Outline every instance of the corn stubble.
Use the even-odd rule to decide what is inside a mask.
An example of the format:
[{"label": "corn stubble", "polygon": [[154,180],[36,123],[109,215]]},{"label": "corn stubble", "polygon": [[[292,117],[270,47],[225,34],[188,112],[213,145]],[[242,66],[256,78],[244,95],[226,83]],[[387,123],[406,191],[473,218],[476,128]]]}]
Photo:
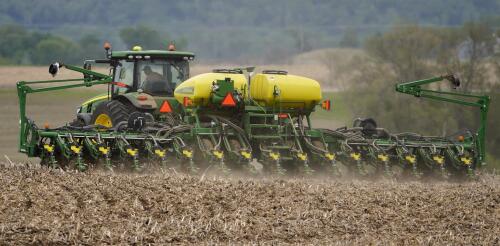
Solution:
[{"label": "corn stubble", "polygon": [[409,182],[346,180],[334,181],[293,178],[226,178],[218,176],[192,176],[170,172],[160,172],[145,174],[107,173],[97,170],[84,173],[28,167],[13,166],[0,169],[0,243],[5,244],[37,244],[154,243],[246,243],[259,242],[276,243],[405,244],[498,244],[500,235],[500,180],[498,176],[483,176],[480,181],[463,183],[437,182]]}]

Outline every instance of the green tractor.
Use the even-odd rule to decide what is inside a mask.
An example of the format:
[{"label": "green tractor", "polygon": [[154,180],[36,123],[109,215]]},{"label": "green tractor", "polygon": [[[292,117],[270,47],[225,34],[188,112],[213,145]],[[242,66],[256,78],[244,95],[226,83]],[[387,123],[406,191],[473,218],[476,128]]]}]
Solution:
[{"label": "green tractor", "polygon": [[[108,93],[94,97],[82,104],[77,113],[77,117],[71,126],[100,125],[109,128],[116,128],[120,122],[126,121],[134,114],[144,119],[145,115],[151,118],[168,117],[173,125],[174,120],[171,114],[161,114],[160,110],[165,100],[169,102],[169,110],[178,109],[179,105],[173,97],[173,92],[176,87],[189,77],[189,62],[195,58],[193,53],[176,51],[172,49],[167,51],[159,50],[151,51],[142,51],[141,46],[137,46],[131,51],[108,52],[108,60],[101,60],[87,61],[84,66],[85,70],[91,68],[91,62],[104,63],[109,63],[111,68],[111,81]],[[52,71],[57,72],[58,67],[53,67]],[[137,121],[138,124],[145,123],[141,121]],[[56,63],[51,66],[58,66]]]},{"label": "green tractor", "polygon": [[[83,79],[18,82],[20,105],[21,126],[19,150],[31,157],[40,157],[44,165],[55,167],[75,166],[81,170],[101,165],[111,169],[131,167],[138,171],[150,166],[173,167],[196,173],[201,169],[216,168],[226,173],[236,170],[255,173],[261,171],[282,175],[287,173],[308,175],[318,173],[336,176],[352,173],[361,176],[380,174],[392,177],[421,176],[460,177],[475,175],[474,171],[485,163],[485,124],[489,103],[489,97],[423,89],[422,85],[448,80],[455,86],[459,85],[458,79],[451,75],[397,84],[396,91],[420,97],[477,107],[481,110],[482,124],[477,133],[465,132],[458,137],[430,137],[412,133],[393,134],[379,127],[373,119],[357,119],[353,126],[336,129],[319,129],[314,127],[311,116],[318,107],[329,110],[331,101],[323,99],[320,84],[312,79],[288,74],[286,71],[270,70],[254,73],[254,67],[222,69],[190,77],[188,63],[194,59],[194,53],[176,51],[172,44],[168,50],[143,50],[137,46],[129,51],[114,51],[106,44],[106,59],[85,61],[83,68],[55,62],[48,69],[54,77],[61,67],[82,73]],[[90,99],[81,105],[73,122],[61,127],[41,129],[26,116],[26,95],[32,93],[107,84],[107,93]],[[107,75],[92,71],[92,63],[109,64],[111,74]],[[38,88],[31,85],[63,83],[64,85]]]},{"label": "green tractor", "polygon": [[[110,44],[105,43],[106,59],[92,60],[86,60],[83,68],[55,62],[49,66],[49,73],[55,77],[61,67],[83,73],[83,79],[28,82],[18,82],[18,88],[21,110],[21,130],[20,151],[26,153],[30,156],[37,156],[42,158],[42,163],[46,163],[52,166],[66,166],[72,158],[76,157],[76,164],[80,170],[87,168],[86,164],[104,158],[107,167],[111,169],[111,154],[114,149],[110,148],[106,139],[114,138],[113,142],[120,150],[117,156],[128,156],[132,157],[135,168],[139,168],[138,150],[131,145],[130,141],[137,141],[137,137],[124,134],[115,133],[124,130],[129,123],[135,127],[131,130],[137,130],[143,127],[146,122],[158,120],[170,125],[175,125],[177,120],[173,118],[173,110],[179,110],[180,106],[173,97],[173,91],[177,85],[189,77],[189,62],[194,59],[193,53],[175,51],[175,47],[170,46],[168,50],[156,50],[142,51],[141,47],[137,46],[130,51],[124,51],[112,52]],[[50,133],[51,137],[47,137],[44,133],[37,132],[37,127],[25,115],[26,94],[79,87],[87,87],[106,83],[108,87],[107,93],[95,97],[85,102],[79,107],[75,120],[67,125],[64,134]],[[159,148],[158,140],[151,136],[146,137],[154,142],[151,146],[143,135],[142,142],[148,142],[149,151],[164,162],[166,151]],[[110,74],[106,75],[92,71],[92,64],[110,64]],[[65,85],[42,88],[33,88],[27,85],[65,82]],[[113,129],[114,133],[101,129]]]}]

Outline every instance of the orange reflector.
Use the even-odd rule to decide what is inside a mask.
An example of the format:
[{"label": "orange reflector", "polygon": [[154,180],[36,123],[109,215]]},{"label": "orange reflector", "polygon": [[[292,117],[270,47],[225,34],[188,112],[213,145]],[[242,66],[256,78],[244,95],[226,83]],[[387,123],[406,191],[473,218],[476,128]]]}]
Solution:
[{"label": "orange reflector", "polygon": [[171,113],[172,111],[172,109],[168,101],[166,99],[162,104],[159,111],[162,113]]},{"label": "orange reflector", "polygon": [[462,135],[461,135],[457,137],[457,140],[461,142],[465,141],[464,140],[464,136]]},{"label": "orange reflector", "polygon": [[192,103],[191,99],[188,97],[184,97],[183,100],[183,106],[187,107],[191,105]]},{"label": "orange reflector", "polygon": [[168,46],[168,51],[175,51],[176,49],[175,44],[174,43],[170,43]]},{"label": "orange reflector", "polygon": [[278,117],[282,119],[284,119],[288,118],[288,114],[284,113],[280,113],[282,114],[278,114]]},{"label": "orange reflector", "polygon": [[221,104],[222,106],[227,107],[235,107],[236,105],[236,103],[232,94],[232,93],[228,92],[230,93],[227,93]]},{"label": "orange reflector", "polygon": [[326,100],[322,102],[322,108],[325,110],[329,111],[331,108],[331,102],[330,100]]},{"label": "orange reflector", "polygon": [[50,127],[49,123],[44,123],[44,127],[45,129],[49,129]]},{"label": "orange reflector", "polygon": [[127,88],[130,86],[126,84],[121,82],[112,82],[112,84],[119,86],[117,87]]},{"label": "orange reflector", "polygon": [[138,100],[143,101],[147,100],[147,96],[145,95],[140,95],[136,97],[137,99]]},{"label": "orange reflector", "polygon": [[111,49],[111,44],[109,42],[105,42],[103,46],[105,50],[107,50]]}]

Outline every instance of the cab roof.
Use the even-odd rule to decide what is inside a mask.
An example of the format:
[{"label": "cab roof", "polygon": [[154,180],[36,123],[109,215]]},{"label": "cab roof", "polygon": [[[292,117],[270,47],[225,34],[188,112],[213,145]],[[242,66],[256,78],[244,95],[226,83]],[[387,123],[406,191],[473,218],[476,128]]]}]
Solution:
[{"label": "cab roof", "polygon": [[112,51],[111,56],[111,58],[125,59],[132,55],[133,56],[146,56],[168,58],[180,58],[187,57],[188,59],[194,57],[194,53],[188,52],[178,51],[156,50],[149,50],[133,51],[129,50],[127,51]]}]

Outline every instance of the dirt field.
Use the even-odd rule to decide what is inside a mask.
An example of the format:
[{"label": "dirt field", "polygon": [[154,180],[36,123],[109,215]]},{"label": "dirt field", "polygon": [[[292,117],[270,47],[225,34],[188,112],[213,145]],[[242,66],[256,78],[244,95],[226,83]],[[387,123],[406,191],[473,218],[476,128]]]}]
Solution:
[{"label": "dirt field", "polygon": [[484,177],[482,181],[462,184],[446,183],[395,183],[388,181],[371,182],[359,181],[325,181],[268,179],[258,180],[242,178],[228,180],[224,178],[187,176],[180,174],[135,174],[75,173],[23,167],[0,168],[0,241],[4,244],[22,244],[169,243],[265,243],[360,244],[471,244],[492,245],[500,243],[500,182],[498,178]]}]

